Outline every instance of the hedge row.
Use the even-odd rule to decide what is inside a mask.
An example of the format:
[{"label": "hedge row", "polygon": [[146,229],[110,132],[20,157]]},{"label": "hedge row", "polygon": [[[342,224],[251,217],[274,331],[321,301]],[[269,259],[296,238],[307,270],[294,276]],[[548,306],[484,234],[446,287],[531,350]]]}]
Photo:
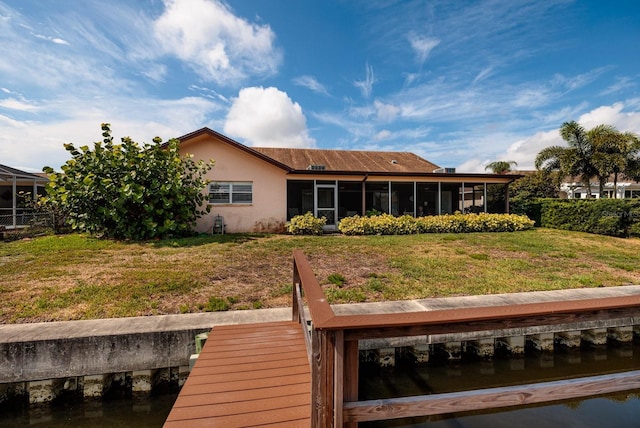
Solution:
[{"label": "hedge row", "polygon": [[431,216],[414,218],[408,215],[397,217],[387,214],[368,217],[355,216],[345,218],[340,221],[338,229],[345,235],[394,235],[428,233],[457,233],[480,232],[509,232],[530,229],[534,227],[534,222],[525,216],[505,214],[465,214],[457,213],[452,215]]},{"label": "hedge row", "polygon": [[633,199],[538,199],[529,204],[527,214],[536,221],[539,226],[560,229],[585,232],[619,237],[640,236],[640,201]]}]

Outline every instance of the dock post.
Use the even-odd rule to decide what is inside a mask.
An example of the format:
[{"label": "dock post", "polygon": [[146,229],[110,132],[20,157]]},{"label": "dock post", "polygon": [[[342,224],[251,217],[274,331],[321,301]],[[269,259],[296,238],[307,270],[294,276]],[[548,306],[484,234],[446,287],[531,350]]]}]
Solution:
[{"label": "dock post", "polygon": [[47,379],[49,380],[33,381],[28,383],[29,402],[31,405],[36,404],[50,403],[52,401],[63,391],[64,387],[65,379]]},{"label": "dock post", "polygon": [[554,352],[554,333],[540,333],[538,334],[530,335],[526,336],[526,345],[540,352]]},{"label": "dock post", "polygon": [[608,333],[607,328],[598,328],[596,329],[583,330],[581,333],[581,338],[583,342],[591,346],[602,346],[607,344],[607,339]]},{"label": "dock post", "polygon": [[114,375],[112,374],[101,374],[95,375],[84,376],[83,385],[83,395],[85,399],[99,399],[103,397],[106,392],[110,388]]},{"label": "dock post", "polygon": [[619,327],[614,327],[607,329],[608,338],[616,342],[621,343],[628,343],[632,342],[633,338],[633,326],[623,326]]},{"label": "dock post", "polygon": [[483,339],[475,340],[467,342],[468,348],[473,354],[481,358],[485,359],[489,359],[493,357],[495,353],[495,342],[494,338],[485,338]]}]

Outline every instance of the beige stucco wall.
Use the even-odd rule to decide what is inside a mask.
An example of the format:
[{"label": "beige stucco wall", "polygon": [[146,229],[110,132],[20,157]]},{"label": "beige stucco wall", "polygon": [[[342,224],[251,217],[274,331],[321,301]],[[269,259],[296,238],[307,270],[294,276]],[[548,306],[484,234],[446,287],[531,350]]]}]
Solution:
[{"label": "beige stucco wall", "polygon": [[283,231],[286,218],[286,176],[285,171],[239,149],[221,141],[210,135],[201,135],[182,143],[180,149],[182,153],[189,153],[193,155],[195,160],[201,159],[205,160],[214,159],[215,165],[206,177],[213,181],[240,181],[253,183],[253,204],[231,204],[217,205],[210,204],[211,212],[198,220],[196,231],[211,233],[214,215],[223,215],[227,233],[252,232],[276,232]]}]

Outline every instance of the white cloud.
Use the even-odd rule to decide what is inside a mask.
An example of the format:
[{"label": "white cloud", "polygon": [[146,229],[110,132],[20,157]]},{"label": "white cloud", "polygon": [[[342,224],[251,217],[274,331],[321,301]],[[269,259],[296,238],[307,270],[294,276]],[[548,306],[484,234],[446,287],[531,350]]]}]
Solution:
[{"label": "white cloud", "polygon": [[634,78],[628,77],[617,77],[614,83],[612,84],[600,93],[602,95],[606,95],[615,93],[619,92],[636,87],[637,85]]},{"label": "white cloud", "polygon": [[23,100],[18,100],[14,98],[9,98],[7,99],[0,100],[0,106],[5,108],[20,111],[31,112],[36,111],[39,109],[36,105],[26,102]]},{"label": "white cloud", "polygon": [[612,105],[599,107],[579,117],[577,121],[588,129],[596,126],[602,124],[612,125],[620,131],[624,132],[628,131],[640,134],[640,111],[625,112],[625,103],[619,102]]},{"label": "white cloud", "polygon": [[382,130],[373,136],[373,140],[375,141],[379,141],[384,140],[391,138],[392,134],[389,130]]},{"label": "white cloud", "polygon": [[555,75],[552,82],[562,87],[568,91],[572,91],[585,86],[593,82],[604,73],[609,70],[609,67],[601,67],[596,69],[590,70],[585,73],[567,77],[560,74]]},{"label": "white cloud", "polygon": [[318,82],[316,78],[312,76],[306,76],[300,76],[294,79],[293,82],[294,84],[305,87],[317,93],[325,95],[329,95],[329,94],[325,86]]},{"label": "white cloud", "polygon": [[47,36],[39,34],[33,33],[32,34],[33,36],[40,39],[49,41],[56,44],[66,45],[70,45],[69,44],[66,40],[56,37]]},{"label": "white cloud", "polygon": [[374,106],[378,120],[380,120],[384,122],[388,122],[392,121],[397,118],[400,112],[400,108],[394,105],[385,103],[378,100],[374,101]]},{"label": "white cloud", "polygon": [[364,98],[369,98],[372,92],[373,86],[376,81],[374,72],[372,66],[367,63],[366,66],[366,73],[365,80],[359,81],[354,82],[354,86],[360,89]]},{"label": "white cloud", "polygon": [[473,81],[473,85],[484,80],[488,77],[493,73],[493,67],[489,66],[480,71],[476,76]]},{"label": "white cloud", "polygon": [[251,146],[276,147],[306,148],[315,146],[315,140],[309,136],[306,124],[306,119],[299,104],[292,101],[286,93],[274,88],[250,87],[242,89],[229,110],[224,127],[225,134],[243,139]]},{"label": "white cloud", "polygon": [[174,55],[190,64],[191,68],[203,79],[221,84],[231,84],[239,82],[251,76],[268,76],[275,73],[281,61],[281,53],[274,47],[275,35],[268,25],[256,25],[236,16],[225,3],[213,0],[164,0],[165,11],[154,23],[155,35],[167,53]]},{"label": "white cloud", "polygon": [[439,39],[432,38],[420,36],[414,32],[412,32],[407,36],[411,46],[413,48],[416,58],[417,62],[421,64],[425,62],[430,53],[435,47],[439,45],[440,41]]}]

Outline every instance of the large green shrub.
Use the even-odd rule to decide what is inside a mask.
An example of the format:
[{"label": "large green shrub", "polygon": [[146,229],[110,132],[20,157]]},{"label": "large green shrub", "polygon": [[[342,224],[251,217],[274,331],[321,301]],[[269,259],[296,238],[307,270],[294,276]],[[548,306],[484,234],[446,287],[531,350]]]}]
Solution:
[{"label": "large green shrub", "polygon": [[346,235],[396,235],[422,233],[457,233],[480,232],[506,232],[524,230],[532,228],[535,223],[525,216],[510,214],[489,214],[485,213],[475,214],[465,214],[458,213],[451,215],[443,215],[414,218],[410,216],[395,217],[388,214],[384,214],[377,216],[365,217],[355,216],[342,219],[339,225],[339,230]]},{"label": "large green shrub", "polygon": [[322,235],[323,231],[323,227],[326,223],[326,217],[315,218],[311,212],[307,212],[306,214],[293,217],[287,227],[288,232],[297,235]]},{"label": "large green shrub", "polygon": [[179,141],[174,139],[163,145],[160,138],[154,139],[154,145],[145,144],[141,146],[129,138],[122,138],[122,144],[114,144],[109,124],[102,124],[103,141],[94,143],[93,150],[86,146],[77,148],[72,144],[65,144],[65,148],[73,157],[62,166],[62,173],[57,173],[50,167],[43,168],[49,175],[46,200],[66,213],[68,223],[74,229],[110,238],[141,240],[186,235],[191,233],[197,219],[208,211],[199,209],[204,201],[203,190],[208,182],[203,178],[213,165],[213,161],[206,163],[202,161],[194,162],[191,158],[181,156],[178,149]]},{"label": "large green shrub", "polygon": [[640,219],[640,204],[636,200],[604,199],[554,200],[545,198],[542,202],[541,215],[541,225],[545,227],[585,232],[619,237],[640,236],[640,227],[638,223]]}]

